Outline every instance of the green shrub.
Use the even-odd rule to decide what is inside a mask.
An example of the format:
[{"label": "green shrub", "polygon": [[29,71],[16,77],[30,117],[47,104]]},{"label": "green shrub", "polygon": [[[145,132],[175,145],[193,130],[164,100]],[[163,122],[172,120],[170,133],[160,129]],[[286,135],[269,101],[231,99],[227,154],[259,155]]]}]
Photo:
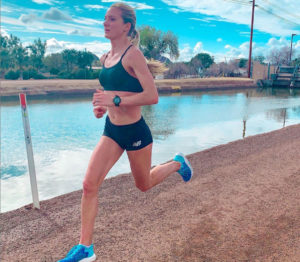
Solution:
[{"label": "green shrub", "polygon": [[46,79],[48,78],[43,75],[38,73],[34,75],[33,78],[36,79]]},{"label": "green shrub", "polygon": [[55,75],[56,75],[61,71],[59,69],[55,68],[51,68],[50,73],[50,74]]},{"label": "green shrub", "polygon": [[71,73],[67,71],[62,71],[58,73],[57,77],[61,79],[97,79],[101,70],[96,70],[80,69],[76,69],[71,72]]},{"label": "green shrub", "polygon": [[30,68],[26,70],[23,72],[23,79],[26,80],[30,79],[35,78],[35,75],[39,74],[36,72],[38,71],[33,68]]},{"label": "green shrub", "polygon": [[98,78],[101,71],[100,69],[96,70],[93,70],[92,73],[92,79],[97,79]]},{"label": "green shrub", "polygon": [[78,69],[80,70],[75,70],[72,72],[74,76],[75,79],[87,79],[88,77],[88,72],[84,69]]},{"label": "green shrub", "polygon": [[20,76],[20,74],[19,70],[16,71],[10,70],[5,74],[5,79],[13,80],[17,80]]},{"label": "green shrub", "polygon": [[70,79],[70,75],[71,75],[69,72],[65,71],[61,71],[58,75],[57,77],[61,79]]},{"label": "green shrub", "polygon": [[23,72],[23,78],[24,80],[33,79],[44,79],[48,78],[43,75],[37,72],[37,70],[33,68],[30,68],[24,71]]}]

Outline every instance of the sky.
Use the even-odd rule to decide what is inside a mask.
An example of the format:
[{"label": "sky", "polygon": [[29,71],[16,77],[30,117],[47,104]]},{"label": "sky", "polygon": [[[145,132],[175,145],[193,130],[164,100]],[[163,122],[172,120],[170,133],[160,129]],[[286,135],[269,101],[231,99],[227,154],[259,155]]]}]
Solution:
[{"label": "sky", "polygon": [[[110,49],[110,41],[104,37],[103,21],[106,11],[113,2],[124,2],[135,8],[137,17],[137,26],[148,25],[164,32],[172,31],[178,38],[180,56],[176,61],[189,61],[192,57],[201,52],[206,52],[213,56],[216,62],[239,58],[248,58],[249,53],[250,31],[252,8],[252,1],[244,0],[155,0],[133,1],[89,0],[22,0],[20,6],[20,0],[1,0],[1,34],[8,36],[12,34],[20,38],[25,47],[39,38],[47,43],[46,54],[59,52],[67,48],[72,48],[91,51],[100,57]],[[291,45],[291,35],[296,34],[293,38],[293,51],[294,57],[300,55],[300,5],[299,0],[255,0],[256,5],[254,15],[253,56],[263,55],[267,57],[272,50]]]}]

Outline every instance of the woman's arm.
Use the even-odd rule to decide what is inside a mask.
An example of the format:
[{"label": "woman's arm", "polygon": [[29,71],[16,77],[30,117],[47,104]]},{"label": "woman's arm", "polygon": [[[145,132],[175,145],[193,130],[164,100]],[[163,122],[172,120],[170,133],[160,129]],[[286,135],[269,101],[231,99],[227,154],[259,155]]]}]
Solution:
[{"label": "woman's arm", "polygon": [[[121,97],[121,101],[120,106],[138,106],[156,104],[158,101],[158,93],[152,75],[149,70],[145,59],[141,51],[135,48],[129,52],[127,56],[123,60],[124,64],[132,69],[142,86],[143,92],[129,96]],[[93,101],[93,105],[96,106],[104,105],[105,106],[114,106],[113,100],[113,96],[109,94],[104,94],[104,92],[98,89],[94,96]]]},{"label": "woman's arm", "polygon": [[133,105],[149,105],[158,103],[158,94],[157,89],[155,85],[153,77],[147,65],[145,58],[140,50],[135,47],[128,55],[126,62],[128,62],[129,67],[133,70],[143,89],[143,92],[136,94],[131,96],[121,97],[122,101],[120,105],[128,106]]}]

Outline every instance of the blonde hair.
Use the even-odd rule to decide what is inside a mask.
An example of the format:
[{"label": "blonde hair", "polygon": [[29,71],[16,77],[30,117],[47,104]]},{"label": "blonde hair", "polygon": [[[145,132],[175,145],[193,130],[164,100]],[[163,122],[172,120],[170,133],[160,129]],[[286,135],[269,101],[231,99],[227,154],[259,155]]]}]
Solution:
[{"label": "blonde hair", "polygon": [[[128,33],[128,37],[130,38],[130,42],[137,47],[139,47],[140,38],[140,34],[139,33],[136,29],[136,15],[134,9],[130,6],[126,4],[122,3],[118,2],[120,3],[115,3],[110,6],[116,8],[117,8],[121,11],[121,15],[124,22],[125,23],[130,23],[131,27]],[[152,59],[150,59],[147,63],[149,69],[153,76],[161,74],[169,70],[164,64],[159,61]]]}]

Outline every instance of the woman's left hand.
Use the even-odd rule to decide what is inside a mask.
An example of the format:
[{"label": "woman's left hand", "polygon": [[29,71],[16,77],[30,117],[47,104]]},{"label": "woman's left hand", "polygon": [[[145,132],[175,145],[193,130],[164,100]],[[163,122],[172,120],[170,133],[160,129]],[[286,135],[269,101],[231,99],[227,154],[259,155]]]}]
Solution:
[{"label": "woman's left hand", "polygon": [[103,90],[99,90],[97,89],[93,96],[93,102],[92,102],[94,107],[99,106],[114,106],[113,99],[113,97],[111,95],[107,94],[105,94]]}]

